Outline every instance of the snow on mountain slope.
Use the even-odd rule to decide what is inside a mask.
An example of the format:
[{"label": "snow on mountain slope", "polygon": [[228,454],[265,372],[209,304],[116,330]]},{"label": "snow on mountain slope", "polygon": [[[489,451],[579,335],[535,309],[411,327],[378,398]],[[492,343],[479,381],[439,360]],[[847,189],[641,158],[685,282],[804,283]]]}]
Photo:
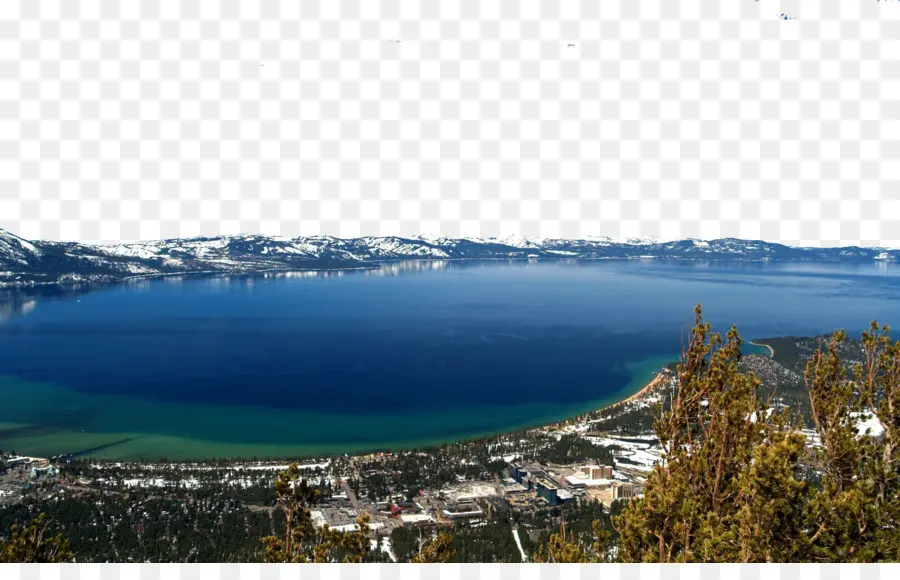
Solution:
[{"label": "snow on mountain slope", "polygon": [[565,258],[578,259],[649,259],[702,260],[868,262],[898,261],[900,250],[881,248],[801,248],[760,241],[731,238],[712,240],[689,239],[662,241],[645,238],[619,241],[606,237],[579,239],[546,239],[511,236],[503,238],[453,238],[437,236],[337,238],[325,235],[291,238],[248,235],[204,237],[97,245],[68,242],[30,242],[0,229],[0,285],[72,282],[113,281],[137,275],[219,272],[299,271],[344,268],[375,267],[379,262],[408,260]]},{"label": "snow on mountain slope", "polygon": [[414,236],[410,239],[421,241],[429,244],[436,245],[441,245],[445,242],[452,239],[445,236],[441,236],[426,234],[421,234]]},{"label": "snow on mountain slope", "polygon": [[304,238],[290,239],[278,237],[254,236],[221,236],[210,238],[204,237],[132,243],[96,247],[101,251],[110,255],[133,257],[144,259],[155,259],[172,266],[182,265],[186,261],[207,262],[211,265],[231,264],[237,266],[249,260],[274,261],[305,259],[316,260],[328,257],[348,261],[359,261],[360,258],[343,249],[339,248],[335,238]]},{"label": "snow on mountain slope", "polygon": [[529,238],[521,236],[514,236],[508,236],[499,240],[499,243],[509,246],[519,248],[526,248],[530,249],[541,248],[543,244],[543,239],[539,238]]},{"label": "snow on mountain slope", "polygon": [[102,251],[107,251],[110,255],[133,257],[148,259],[158,257],[159,251],[158,247],[148,244],[139,244],[122,244],[112,247],[104,247],[98,248]]},{"label": "snow on mountain slope", "polygon": [[10,263],[18,263],[24,265],[36,257],[40,256],[43,253],[33,244],[0,228],[0,261],[4,261]]},{"label": "snow on mountain slope", "polygon": [[362,244],[362,249],[365,257],[370,259],[411,257],[416,258],[446,258],[451,257],[446,251],[427,242],[410,239],[391,237],[382,238],[374,237],[365,237],[355,240]]},{"label": "snow on mountain slope", "polygon": [[633,245],[647,246],[648,245],[654,245],[662,243],[661,238],[653,237],[638,237],[636,238],[628,238],[621,242],[626,244]]}]

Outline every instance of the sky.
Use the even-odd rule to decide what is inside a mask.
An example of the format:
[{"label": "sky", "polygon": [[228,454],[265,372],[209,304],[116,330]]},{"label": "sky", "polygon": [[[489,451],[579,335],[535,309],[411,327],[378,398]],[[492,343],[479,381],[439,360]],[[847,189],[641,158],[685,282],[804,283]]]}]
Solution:
[{"label": "sky", "polygon": [[[837,16],[804,2],[638,3],[623,1],[323,2],[213,0],[201,3],[37,2],[6,0],[0,8],[0,226],[27,238],[112,242],[185,236],[250,233],[277,235],[395,235],[700,238],[741,237],[803,245],[900,245],[900,167],[896,162],[897,38],[890,27],[900,7],[843,2]],[[796,15],[797,21],[778,20],[781,11]]]}]

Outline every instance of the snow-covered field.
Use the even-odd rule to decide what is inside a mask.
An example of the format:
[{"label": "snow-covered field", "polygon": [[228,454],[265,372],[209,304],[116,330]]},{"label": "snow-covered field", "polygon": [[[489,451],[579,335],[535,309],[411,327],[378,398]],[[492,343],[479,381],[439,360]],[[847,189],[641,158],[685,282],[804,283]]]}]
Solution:
[{"label": "snow-covered field", "polygon": [[[651,471],[655,465],[661,462],[663,450],[658,444],[654,446],[655,439],[651,436],[639,436],[629,437],[629,442],[616,438],[587,436],[587,440],[596,445],[619,448],[613,454],[618,459],[627,458],[627,462],[616,461],[617,466],[642,471]],[[643,439],[647,442],[639,442]]]}]

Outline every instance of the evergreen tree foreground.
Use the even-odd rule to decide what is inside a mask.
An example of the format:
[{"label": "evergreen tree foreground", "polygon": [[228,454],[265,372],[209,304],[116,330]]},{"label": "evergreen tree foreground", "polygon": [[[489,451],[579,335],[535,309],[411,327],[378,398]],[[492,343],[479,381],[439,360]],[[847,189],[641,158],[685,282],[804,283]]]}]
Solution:
[{"label": "evergreen tree foreground", "polygon": [[[657,407],[654,428],[664,450],[663,461],[648,475],[644,497],[630,503],[614,521],[618,538],[614,545],[600,537],[589,549],[561,532],[551,537],[547,555],[537,554],[535,559],[559,562],[593,562],[614,559],[624,562],[875,562],[900,561],[900,342],[890,340],[889,329],[874,322],[862,336],[864,362],[848,369],[838,355],[838,347],[847,337],[840,330],[808,360],[805,376],[817,444],[808,445],[798,417],[772,399],[764,401],[758,397],[759,379],[739,369],[742,340],[734,326],[723,336],[711,332],[698,305],[690,339],[679,364],[677,392],[668,411]],[[859,427],[877,423],[880,433]]]},{"label": "evergreen tree foreground", "polygon": [[52,536],[47,532],[50,522],[45,514],[41,514],[28,525],[24,527],[14,525],[10,528],[9,537],[5,540],[0,540],[0,563],[66,563],[75,561],[68,541],[61,535]]}]

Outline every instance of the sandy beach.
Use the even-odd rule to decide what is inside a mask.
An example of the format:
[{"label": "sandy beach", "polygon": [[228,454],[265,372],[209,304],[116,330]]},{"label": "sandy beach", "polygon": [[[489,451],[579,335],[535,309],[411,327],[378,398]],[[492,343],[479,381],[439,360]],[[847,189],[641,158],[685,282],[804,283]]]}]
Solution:
[{"label": "sandy beach", "polygon": [[651,392],[671,377],[671,371],[665,370],[656,374],[653,379],[649,382],[640,390],[628,397],[622,400],[606,406],[597,411],[604,411],[635,401],[639,400]]},{"label": "sandy beach", "polygon": [[774,348],[770,346],[770,345],[757,343],[753,341],[749,341],[749,344],[760,347],[763,347],[768,349],[770,354],[769,353],[770,358],[774,358],[775,353]]},{"label": "sandy beach", "polygon": [[664,369],[657,373],[643,388],[626,398],[599,408],[581,415],[550,424],[547,428],[554,429],[558,429],[567,425],[578,422],[590,417],[594,417],[598,414],[641,399],[649,394],[668,380],[673,374],[670,370]]}]

